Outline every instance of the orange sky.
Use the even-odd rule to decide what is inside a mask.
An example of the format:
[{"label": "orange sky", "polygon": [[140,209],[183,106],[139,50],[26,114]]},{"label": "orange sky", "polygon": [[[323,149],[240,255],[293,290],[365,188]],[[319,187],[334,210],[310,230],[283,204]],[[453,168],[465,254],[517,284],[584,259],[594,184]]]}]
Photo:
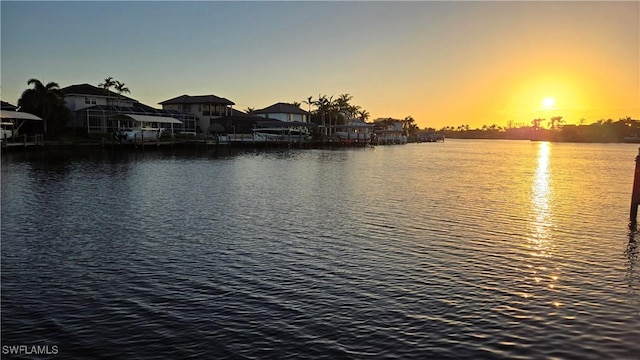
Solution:
[{"label": "orange sky", "polygon": [[[444,32],[446,40],[453,42],[451,56],[445,59],[449,66],[437,64],[436,68],[443,73],[434,74],[427,70],[415,73],[416,78],[411,83],[413,89],[408,108],[414,111],[411,115],[421,124],[435,127],[468,124],[473,128],[493,124],[504,126],[509,122],[529,124],[532,119],[540,117],[548,120],[553,116],[562,116],[567,123],[578,123],[582,117],[589,123],[602,119],[630,116],[640,120],[639,63],[640,43],[639,2],[633,3],[514,3],[477,4],[478,8],[489,14],[487,18],[478,18],[472,9],[461,10],[451,33]],[[552,108],[543,108],[542,102],[545,97],[552,97],[555,101]],[[385,112],[373,106],[372,113]],[[397,113],[403,110],[399,107],[391,112]],[[433,66],[436,61],[431,61],[426,67]]]},{"label": "orange sky", "polygon": [[[412,116],[420,127],[505,125],[509,122],[528,125],[537,117],[563,116],[566,123],[577,123],[583,117],[588,124],[603,118],[640,117],[640,2],[549,2],[545,1],[423,2],[28,2],[1,2],[2,100],[16,104],[29,78],[58,82],[61,87],[84,83],[96,85],[109,75],[131,88],[130,96],[156,108],[159,102],[184,94],[197,95],[212,94],[233,100],[237,109],[262,108],[278,102],[302,102],[310,96],[352,94],[354,103],[369,111],[371,118]],[[548,96],[556,99],[553,109],[542,109],[541,101]],[[23,26],[34,22],[48,24],[45,38],[37,26]]]}]

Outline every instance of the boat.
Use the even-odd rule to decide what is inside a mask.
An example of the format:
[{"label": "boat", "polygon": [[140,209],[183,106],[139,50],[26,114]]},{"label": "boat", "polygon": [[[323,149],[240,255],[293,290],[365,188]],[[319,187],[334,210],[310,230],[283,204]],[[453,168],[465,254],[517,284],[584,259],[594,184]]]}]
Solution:
[{"label": "boat", "polygon": [[118,122],[117,129],[114,133],[114,138],[122,143],[129,142],[157,141],[166,130],[162,125],[171,124],[170,130],[173,135],[173,124],[182,124],[182,122],[176,119],[167,117],[132,114],[120,114],[110,118]]},{"label": "boat", "polygon": [[0,137],[4,143],[8,142],[4,139],[9,139],[17,137],[20,130],[28,121],[43,121],[42,118],[32,114],[24,112],[5,110],[0,110],[0,119],[4,121],[0,122],[1,126],[1,130]]},{"label": "boat", "polygon": [[122,142],[145,141],[154,141],[158,139],[165,130],[162,128],[147,126],[141,126],[139,127],[123,127],[117,130],[116,135],[116,139]]},{"label": "boat", "polygon": [[14,123],[12,122],[0,122],[0,128],[1,126],[0,135],[0,141],[5,141],[13,137],[14,131]]},{"label": "boat", "polygon": [[304,142],[309,141],[310,135],[307,128],[297,128],[285,126],[281,126],[279,127],[274,127],[254,128],[253,131],[254,141],[276,142]]}]

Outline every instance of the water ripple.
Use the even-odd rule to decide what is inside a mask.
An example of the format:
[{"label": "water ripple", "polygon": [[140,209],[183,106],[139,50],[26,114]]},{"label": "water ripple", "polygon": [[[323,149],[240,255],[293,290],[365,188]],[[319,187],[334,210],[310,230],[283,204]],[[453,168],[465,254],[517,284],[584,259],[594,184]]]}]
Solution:
[{"label": "water ripple", "polygon": [[[637,354],[640,331],[637,261],[626,226],[627,193],[608,190],[596,169],[606,169],[609,179],[624,179],[637,150],[630,147],[589,145],[599,156],[588,159],[571,155],[586,145],[557,144],[543,145],[526,142],[467,142],[454,140],[434,146],[408,145],[355,150],[249,151],[233,154],[144,152],[135,154],[103,152],[56,158],[30,154],[2,156],[2,339],[4,344],[57,344],[62,358],[95,359],[126,358],[315,359],[536,358],[631,359]],[[566,184],[584,187],[583,193]]]}]

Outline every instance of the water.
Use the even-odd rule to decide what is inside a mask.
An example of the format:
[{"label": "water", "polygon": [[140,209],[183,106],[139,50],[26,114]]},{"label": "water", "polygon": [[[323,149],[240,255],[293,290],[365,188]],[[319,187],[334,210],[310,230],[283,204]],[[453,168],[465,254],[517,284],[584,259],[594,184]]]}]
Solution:
[{"label": "water", "polygon": [[156,151],[137,152],[21,153],[2,154],[2,357],[13,358],[5,345],[56,346],[51,358],[106,359],[206,359],[330,359],[523,358],[635,359],[640,351],[640,286],[635,235],[627,229],[636,144],[581,144],[511,141],[449,140],[443,143],[338,150]]}]

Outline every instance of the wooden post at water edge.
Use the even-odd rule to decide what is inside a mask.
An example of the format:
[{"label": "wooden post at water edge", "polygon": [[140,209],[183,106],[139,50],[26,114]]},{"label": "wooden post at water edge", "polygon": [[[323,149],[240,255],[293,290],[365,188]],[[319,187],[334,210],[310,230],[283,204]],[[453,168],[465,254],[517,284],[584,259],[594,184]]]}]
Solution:
[{"label": "wooden post at water edge", "polygon": [[637,157],[636,155],[636,160],[634,177],[632,194],[630,214],[630,224],[635,228],[637,218],[638,208],[640,204],[640,149]]}]

